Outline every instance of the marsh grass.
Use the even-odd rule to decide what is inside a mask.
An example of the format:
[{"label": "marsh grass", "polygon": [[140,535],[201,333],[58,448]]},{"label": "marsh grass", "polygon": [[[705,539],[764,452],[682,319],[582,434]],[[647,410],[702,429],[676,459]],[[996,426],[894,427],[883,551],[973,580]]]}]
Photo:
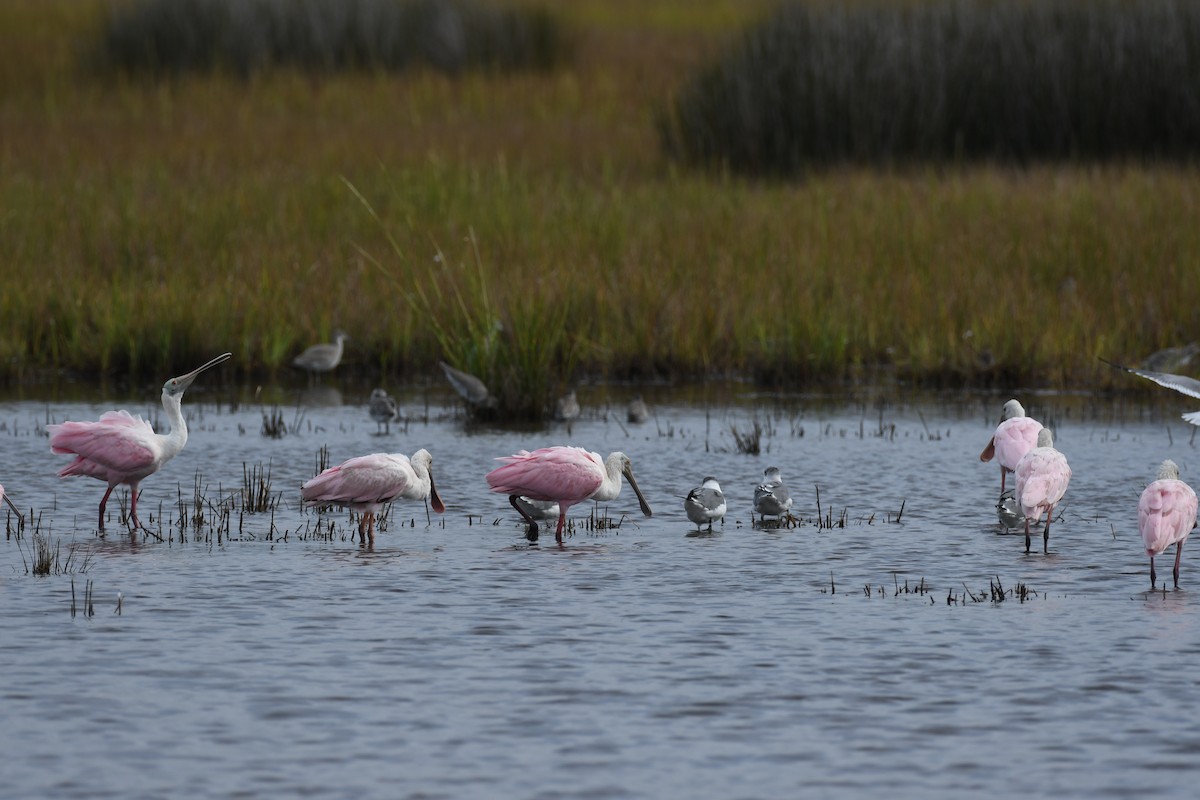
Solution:
[{"label": "marsh grass", "polygon": [[751,29],[721,58],[698,74],[682,89],[660,123],[664,144],[676,158],[760,174],[791,175],[842,162],[888,164],[918,161],[1002,160],[1023,163],[1047,160],[1095,160],[1136,157],[1193,159],[1200,150],[1200,106],[1192,89],[1200,78],[1200,8],[1189,0],[1043,0],[1034,3],[981,0],[928,0],[912,3],[852,2],[791,2]]},{"label": "marsh grass", "polygon": [[74,544],[69,545],[65,556],[63,555],[61,539],[52,537],[50,533],[41,531],[40,517],[28,537],[31,548],[27,554],[19,538],[18,545],[26,572],[35,576],[44,576],[81,573],[85,573],[91,565],[91,552],[86,550],[81,558]]},{"label": "marsh grass", "polygon": [[242,509],[250,513],[260,513],[275,510],[282,499],[282,492],[274,493],[272,489],[272,471],[270,461],[265,468],[260,462],[249,468],[243,461]]},{"label": "marsh grass", "polygon": [[[6,255],[0,305],[0,378],[11,381],[67,373],[156,378],[228,348],[244,377],[291,376],[290,358],[344,320],[355,320],[351,376],[437,376],[439,358],[496,371],[492,388],[522,399],[531,417],[552,399],[535,390],[570,374],[624,379],[747,376],[765,384],[837,386],[874,377],[933,385],[1129,386],[1094,356],[1135,364],[1147,353],[1195,339],[1200,323],[1200,233],[1196,167],[1147,165],[915,168],[903,170],[832,169],[793,185],[682,171],[661,159],[651,118],[690,71],[713,53],[726,32],[765,4],[637,3],[563,5],[562,12],[582,31],[578,62],[547,72],[322,76],[283,68],[244,81],[218,75],[190,76],[154,87],[135,81],[98,82],[73,66],[71,42],[97,35],[107,4],[99,0],[18,0],[0,5],[0,142],[0,251]],[[378,213],[368,214],[348,184]]]}]

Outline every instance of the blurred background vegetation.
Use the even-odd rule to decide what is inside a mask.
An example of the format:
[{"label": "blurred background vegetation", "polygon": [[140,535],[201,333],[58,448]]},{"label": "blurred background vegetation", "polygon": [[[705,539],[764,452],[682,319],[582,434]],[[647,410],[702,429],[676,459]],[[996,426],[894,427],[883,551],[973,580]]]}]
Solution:
[{"label": "blurred background vegetation", "polygon": [[340,326],[353,337],[344,369],[370,380],[434,374],[443,356],[499,385],[531,372],[547,394],[579,375],[626,379],[748,376],[774,386],[897,377],[929,385],[1093,385],[1114,380],[1097,355],[1125,362],[1200,337],[1200,188],[1193,149],[1200,145],[1200,11],[1184,0],[1007,2],[773,3],[744,0],[425,2],[286,0],[5,0],[0,18],[0,379],[31,379],[63,373],[163,376],[228,349],[246,376],[290,375],[292,356]]}]

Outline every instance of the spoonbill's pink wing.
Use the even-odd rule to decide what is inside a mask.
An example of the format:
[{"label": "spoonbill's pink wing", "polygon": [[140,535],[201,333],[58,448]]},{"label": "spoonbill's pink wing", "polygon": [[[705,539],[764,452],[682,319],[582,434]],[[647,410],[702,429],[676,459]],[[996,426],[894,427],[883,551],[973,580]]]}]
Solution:
[{"label": "spoonbill's pink wing", "polygon": [[603,483],[606,468],[598,455],[577,447],[558,446],[532,451],[522,451],[512,456],[496,459],[507,463],[489,472],[486,478],[492,492],[523,496],[534,500],[578,502],[591,496]]},{"label": "spoonbill's pink wing", "polygon": [[1016,497],[1026,517],[1031,517],[1041,509],[1046,509],[1057,504],[1065,494],[1072,473],[1064,456],[1052,448],[1034,448],[1018,464],[1015,471],[1017,483]]},{"label": "spoonbill's pink wing", "polygon": [[997,428],[993,439],[996,455],[1001,466],[1012,471],[1024,455],[1037,446],[1038,433],[1043,427],[1041,423],[1029,417],[1016,417],[1003,421]]},{"label": "spoonbill's pink wing", "polygon": [[1197,497],[1194,491],[1183,481],[1167,479],[1154,481],[1142,492],[1138,507],[1139,527],[1147,555],[1153,556],[1161,553],[1172,544],[1185,540],[1196,523],[1197,511]]},{"label": "spoonbill's pink wing", "polygon": [[153,466],[159,452],[157,437],[149,423],[124,411],[105,412],[96,422],[68,422],[47,426],[52,452],[74,454],[80,458],[60,471],[60,476],[80,474],[103,478],[109,473],[134,474]]},{"label": "spoonbill's pink wing", "polygon": [[400,455],[377,453],[369,455],[352,458],[340,465],[327,469],[304,484],[302,488],[302,499],[312,502],[365,503],[386,502],[396,497],[416,478],[407,457]]}]

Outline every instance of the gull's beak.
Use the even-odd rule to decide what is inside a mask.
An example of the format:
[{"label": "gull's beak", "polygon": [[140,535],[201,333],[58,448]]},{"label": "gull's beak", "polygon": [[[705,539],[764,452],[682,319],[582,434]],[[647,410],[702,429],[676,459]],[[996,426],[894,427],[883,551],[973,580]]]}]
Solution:
[{"label": "gull's beak", "polygon": [[646,517],[652,517],[652,511],[648,503],[639,487],[633,474],[632,467],[628,466],[622,470],[623,473],[636,495],[638,499],[641,510]]}]

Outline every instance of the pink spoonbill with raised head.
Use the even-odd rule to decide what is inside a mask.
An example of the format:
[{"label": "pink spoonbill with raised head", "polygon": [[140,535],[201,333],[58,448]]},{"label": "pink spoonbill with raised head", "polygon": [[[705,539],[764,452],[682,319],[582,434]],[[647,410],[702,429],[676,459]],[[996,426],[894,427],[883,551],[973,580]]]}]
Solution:
[{"label": "pink spoonbill with raised head", "polygon": [[47,426],[53,453],[74,455],[75,459],[58,473],[59,477],[82,475],[105,481],[109,485],[99,505],[99,529],[103,531],[106,504],[114,488],[122,484],[129,485],[131,497],[130,519],[133,523],[133,530],[143,527],[137,515],[138,488],[141,481],[156,472],[183,449],[188,439],[188,430],[180,408],[183,394],[200,373],[231,358],[231,353],[224,353],[191,372],[169,379],[162,387],[161,400],[170,425],[169,434],[156,434],[148,422],[123,410],[106,412],[95,422],[66,422]]},{"label": "pink spoonbill with raised head", "polygon": [[1025,519],[1026,554],[1030,552],[1030,521],[1037,523],[1044,510],[1047,517],[1044,532],[1044,553],[1048,553],[1049,530],[1054,508],[1062,499],[1067,489],[1072,473],[1064,455],[1054,448],[1052,432],[1047,427],[1038,432],[1037,446],[1029,451],[1017,464],[1015,470],[1017,502]]},{"label": "pink spoonbill with raised head", "polygon": [[1019,401],[1012,399],[1004,404],[1000,421],[991,439],[980,455],[980,461],[987,462],[996,456],[1001,470],[1001,497],[1005,491],[1007,473],[1013,472],[1023,456],[1037,445],[1038,432],[1043,428],[1041,423],[1027,415]]},{"label": "pink spoonbill with raised head", "polygon": [[567,512],[570,506],[588,499],[611,502],[619,496],[623,475],[637,496],[641,510],[646,517],[652,516],[652,511],[635,479],[630,459],[623,452],[612,452],[605,461],[598,453],[572,446],[555,446],[531,451],[521,451],[514,455],[496,459],[506,463],[488,473],[486,479],[492,492],[509,495],[510,502],[529,525],[528,539],[537,540],[537,522],[522,509],[517,500],[522,497],[538,501],[555,501],[559,507],[556,541],[561,543]]},{"label": "pink spoonbill with raised head", "polygon": [[303,501],[311,505],[335,505],[361,511],[359,530],[360,543],[374,542],[375,516],[383,506],[398,499],[418,500],[431,499],[433,509],[440,514],[446,510],[435,485],[431,469],[432,457],[428,450],[420,449],[410,458],[402,454],[378,453],[352,458],[339,465],[327,469],[303,484],[301,492]]},{"label": "pink spoonbill with raised head", "polygon": [[1165,460],[1161,464],[1155,481],[1148,485],[1141,495],[1138,506],[1139,529],[1150,561],[1150,574],[1152,589],[1156,582],[1154,558],[1165,551],[1171,544],[1177,545],[1173,572],[1174,586],[1178,588],[1182,545],[1196,524],[1198,503],[1195,491],[1186,483],[1180,480],[1178,466],[1171,460]]}]

